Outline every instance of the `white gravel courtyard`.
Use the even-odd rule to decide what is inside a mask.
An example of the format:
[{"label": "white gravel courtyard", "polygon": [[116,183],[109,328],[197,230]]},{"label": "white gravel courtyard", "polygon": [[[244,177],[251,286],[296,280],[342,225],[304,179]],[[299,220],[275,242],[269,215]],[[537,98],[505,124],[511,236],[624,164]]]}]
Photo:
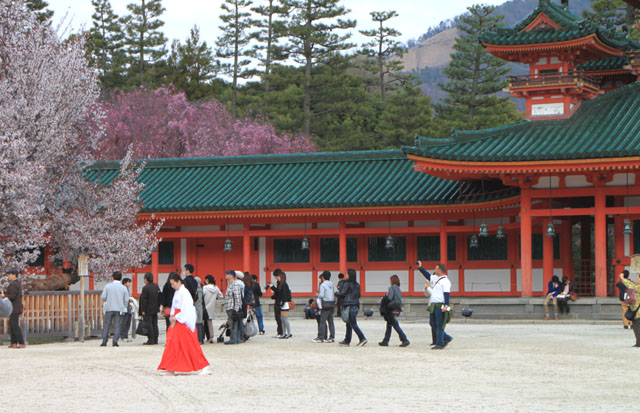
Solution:
[{"label": "white gravel courtyard", "polygon": [[[633,409],[633,391],[640,379],[640,349],[631,347],[634,342],[633,333],[617,324],[500,324],[454,323],[446,329],[455,339],[444,351],[430,351],[430,334],[426,323],[404,322],[402,326],[411,341],[409,348],[399,348],[397,335],[392,336],[390,348],[377,346],[384,333],[384,323],[379,320],[361,320],[361,326],[370,343],[365,347],[341,347],[336,344],[313,344],[316,322],[307,320],[292,320],[293,339],[286,340],[272,339],[276,323],[267,319],[267,335],[256,337],[242,345],[205,344],[204,351],[212,366],[207,376],[160,376],[155,370],[161,358],[163,346],[142,346],[143,338],[114,347],[101,348],[99,340],[76,343],[33,345],[24,350],[0,349],[4,388],[0,411],[25,412],[64,411],[141,412],[270,411],[300,412],[305,411],[539,411],[619,411]],[[344,336],[344,323],[336,321],[338,339]]]}]

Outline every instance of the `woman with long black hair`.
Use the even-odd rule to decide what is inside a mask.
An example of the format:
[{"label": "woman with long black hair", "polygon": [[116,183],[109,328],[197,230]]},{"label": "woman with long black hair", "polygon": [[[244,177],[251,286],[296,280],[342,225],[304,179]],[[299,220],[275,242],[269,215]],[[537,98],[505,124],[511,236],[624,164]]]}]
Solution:
[{"label": "woman with long black hair", "polygon": [[343,297],[341,313],[345,313],[346,311],[347,322],[345,339],[338,344],[345,346],[349,346],[352,338],[352,331],[355,331],[359,339],[357,346],[365,346],[368,342],[362,331],[360,329],[357,323],[357,315],[359,311],[360,286],[356,278],[356,271],[349,268],[347,272],[348,278],[339,292],[336,292],[336,296]]},{"label": "woman with long black hair", "polygon": [[280,315],[282,327],[282,335],[279,335],[278,338],[285,339],[292,337],[289,317],[290,303],[292,299],[291,291],[286,280],[286,274],[282,271],[278,271],[273,273],[278,282],[277,288],[270,284],[267,285],[272,289],[276,298],[275,306],[280,310]]},{"label": "woman with long black hair", "polygon": [[378,344],[381,346],[388,346],[391,335],[392,328],[396,331],[401,341],[400,347],[407,347],[410,343],[399,324],[398,318],[402,311],[402,294],[400,288],[400,280],[397,274],[390,277],[390,286],[386,295],[383,299],[385,303],[385,312],[384,316],[386,323],[386,329],[384,339]]}]

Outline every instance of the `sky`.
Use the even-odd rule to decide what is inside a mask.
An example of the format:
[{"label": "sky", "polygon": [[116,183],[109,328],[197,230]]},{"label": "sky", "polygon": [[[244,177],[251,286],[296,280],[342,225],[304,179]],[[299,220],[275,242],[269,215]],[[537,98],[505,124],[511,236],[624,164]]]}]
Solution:
[{"label": "sky", "polygon": [[[357,20],[356,30],[371,29],[375,27],[368,14],[372,11],[396,10],[399,15],[388,24],[403,33],[399,41],[405,42],[410,39],[416,39],[430,27],[464,12],[468,6],[478,3],[477,0],[344,0],[343,4],[352,11],[348,17]],[[212,46],[220,33],[220,21],[218,17],[222,0],[163,0],[163,4],[166,10],[163,16],[165,23],[163,30],[170,43],[174,39],[184,40],[188,37],[190,29],[195,25],[199,26],[202,39]],[[90,0],[47,0],[50,9],[55,12],[54,24],[67,16],[65,22],[70,24],[74,31],[83,27],[90,28],[93,9]],[[133,0],[110,0],[114,10],[119,16],[127,14],[126,5]],[[365,41],[365,37],[354,31],[353,42],[360,45]],[[483,0],[482,3],[497,5],[507,0]],[[261,4],[262,0],[254,0],[254,4]]]}]

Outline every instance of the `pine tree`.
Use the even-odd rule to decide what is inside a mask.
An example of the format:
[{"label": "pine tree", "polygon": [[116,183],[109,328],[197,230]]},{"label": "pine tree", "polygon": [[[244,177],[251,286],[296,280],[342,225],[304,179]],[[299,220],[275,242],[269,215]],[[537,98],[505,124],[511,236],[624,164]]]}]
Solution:
[{"label": "pine tree", "polygon": [[165,10],[160,0],[139,0],[139,3],[129,3],[127,8],[131,14],[121,19],[125,26],[125,39],[131,82],[135,85],[153,82],[154,76],[157,77],[157,73],[153,73],[154,66],[167,54],[165,46],[167,40],[160,28],[165,24],[160,18]]},{"label": "pine tree", "polygon": [[103,89],[109,90],[122,87],[124,81],[123,74],[125,69],[124,38],[121,25],[118,17],[113,11],[109,0],[92,0],[92,4],[94,8],[94,12],[92,16],[93,26],[90,30],[86,45],[88,55],[90,64],[96,67],[99,71],[100,75],[100,79]]},{"label": "pine tree", "polygon": [[504,61],[486,52],[478,40],[478,36],[484,30],[500,24],[502,17],[493,15],[495,7],[477,5],[468,8],[469,13],[463,16],[458,27],[461,32],[456,41],[450,64],[443,72],[447,75],[449,80],[447,84],[439,84],[440,88],[448,94],[443,103],[437,107],[438,117],[445,122],[446,127],[460,129],[475,129],[490,128],[514,121],[521,118],[517,112],[513,103],[506,97],[500,97],[495,94],[507,87],[505,76],[510,70]]},{"label": "pine tree", "polygon": [[399,60],[406,51],[400,42],[396,40],[402,33],[392,28],[384,26],[387,21],[399,15],[394,11],[384,11],[382,12],[371,12],[372,20],[380,26],[374,30],[363,30],[359,32],[366,36],[373,39],[364,45],[363,52],[368,58],[365,64],[365,68],[372,73],[378,76],[377,85],[380,91],[381,100],[384,105],[386,97],[387,84],[397,81],[404,77],[398,74],[404,68],[400,60]]},{"label": "pine tree", "polygon": [[254,25],[249,8],[253,4],[251,0],[225,0],[221,5],[221,9],[226,13],[219,16],[224,25],[219,27],[223,33],[217,40],[218,49],[217,56],[224,59],[231,59],[231,62],[225,62],[221,64],[222,72],[232,77],[232,101],[231,112],[233,117],[236,118],[237,104],[237,100],[238,80],[250,78],[254,72],[247,67],[252,61],[248,58],[252,55],[249,46],[251,40],[251,36],[248,30]]},{"label": "pine tree", "polygon": [[635,27],[636,19],[636,10],[630,5],[620,0],[594,0],[591,6],[592,11],[587,10],[583,12],[582,17],[599,25],[606,27],[614,27],[621,31],[623,25],[626,25],[631,37],[637,39],[640,35],[640,31]]},{"label": "pine tree", "polygon": [[219,62],[214,59],[213,52],[206,42],[200,40],[200,29],[195,25],[190,32],[190,36],[183,45],[176,41],[172,44],[170,56],[167,60],[172,72],[172,76],[169,80],[173,85],[184,91],[191,101],[203,98],[208,94],[209,84],[214,76],[220,71]]},{"label": "pine tree", "polygon": [[48,23],[52,17],[54,13],[51,9],[46,9],[49,5],[46,1],[42,0],[27,0],[25,3],[26,7],[31,11],[35,13],[37,20],[42,23]]},{"label": "pine tree", "polygon": [[278,15],[286,15],[288,11],[286,6],[282,5],[279,0],[265,0],[267,4],[252,8],[251,10],[260,17],[254,24],[259,29],[252,33],[252,38],[257,41],[251,52],[251,56],[259,61],[263,68],[261,74],[265,92],[268,94],[270,90],[270,77],[272,66],[275,62],[284,60],[286,56],[283,46],[279,44],[279,40],[286,35],[286,28],[283,20],[277,19]]},{"label": "pine tree", "polygon": [[405,82],[403,89],[389,95],[387,99],[386,104],[380,117],[377,129],[382,136],[381,143],[382,147],[397,148],[402,145],[408,145],[413,143],[415,135],[428,136],[432,136],[432,109],[430,97],[426,96],[419,87],[417,87],[409,82]]},{"label": "pine tree", "polygon": [[335,59],[337,53],[351,49],[354,45],[347,42],[351,34],[338,35],[335,31],[354,28],[356,24],[355,20],[349,20],[341,19],[350,11],[339,4],[341,0],[283,0],[283,4],[291,10],[290,19],[287,23],[287,30],[290,42],[289,55],[298,63],[304,66],[303,134],[307,135],[311,133],[312,103],[312,94],[313,66],[326,63],[331,59]]}]

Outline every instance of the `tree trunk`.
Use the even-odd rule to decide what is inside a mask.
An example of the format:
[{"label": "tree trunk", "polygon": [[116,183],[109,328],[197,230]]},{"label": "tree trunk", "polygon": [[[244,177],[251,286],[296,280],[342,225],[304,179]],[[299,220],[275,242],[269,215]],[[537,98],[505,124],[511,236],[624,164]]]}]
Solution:
[{"label": "tree trunk", "polygon": [[307,0],[307,17],[306,26],[307,30],[306,34],[307,38],[304,41],[305,71],[304,100],[303,104],[304,118],[303,131],[306,136],[310,135],[311,101],[311,91],[310,87],[311,83],[312,55],[312,51],[310,41],[308,37],[311,33],[312,26],[311,15],[311,2]]},{"label": "tree trunk", "polygon": [[264,80],[265,84],[265,92],[269,94],[270,88],[270,77],[271,55],[272,42],[273,30],[273,0],[269,0],[268,28],[267,29],[267,44],[265,66],[265,76]]},{"label": "tree trunk", "polygon": [[378,54],[379,76],[381,96],[381,101],[384,106],[385,98],[384,68],[383,49],[383,40],[384,40],[382,28],[383,28],[383,23],[381,20],[380,25],[379,47]]},{"label": "tree trunk", "polygon": [[239,2],[235,1],[235,22],[234,45],[234,55],[233,74],[232,97],[232,117],[236,118],[237,87],[238,72],[239,48],[239,16],[238,3]]}]

